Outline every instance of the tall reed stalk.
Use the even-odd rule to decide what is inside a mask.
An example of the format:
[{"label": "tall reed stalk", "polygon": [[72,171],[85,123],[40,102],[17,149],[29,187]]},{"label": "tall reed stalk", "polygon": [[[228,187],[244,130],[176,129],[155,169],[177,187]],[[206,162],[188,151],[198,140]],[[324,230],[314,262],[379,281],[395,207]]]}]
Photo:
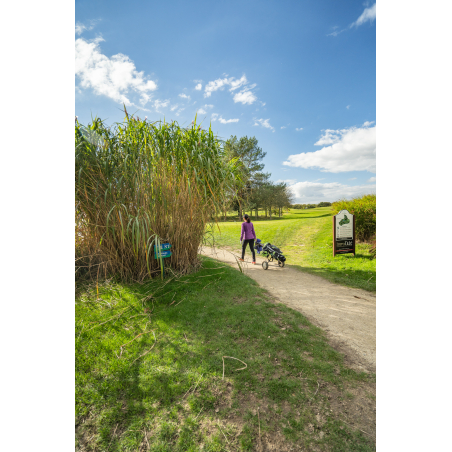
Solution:
[{"label": "tall reed stalk", "polygon": [[84,126],[76,122],[75,131],[75,163],[76,247],[76,274],[88,274],[117,275],[125,280],[141,281],[159,271],[160,262],[154,258],[153,246],[165,242],[171,243],[172,257],[165,259],[165,264],[177,271],[184,273],[197,264],[197,252],[205,230],[206,223],[214,220],[223,209],[225,194],[233,188],[239,164],[237,160],[227,161],[220,143],[211,130],[204,130],[194,121],[190,127],[182,128],[175,122],[159,122],[151,123],[129,116],[126,111],[125,122],[109,128],[99,119],[95,119],[91,125]]}]

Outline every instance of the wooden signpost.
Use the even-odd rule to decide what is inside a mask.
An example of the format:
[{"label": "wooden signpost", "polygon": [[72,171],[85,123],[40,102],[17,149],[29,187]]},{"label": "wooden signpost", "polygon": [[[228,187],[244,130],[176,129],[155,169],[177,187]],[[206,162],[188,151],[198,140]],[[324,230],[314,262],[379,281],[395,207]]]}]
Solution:
[{"label": "wooden signpost", "polygon": [[333,257],[337,254],[343,254],[352,253],[355,257],[355,217],[346,210],[341,210],[337,215],[333,216]]},{"label": "wooden signpost", "polygon": [[170,257],[172,254],[170,250],[172,244],[166,243],[165,244],[161,244],[158,248],[155,244],[154,247],[154,258],[157,259],[162,258],[162,277],[164,278],[165,274],[164,267],[164,262],[163,258]]}]

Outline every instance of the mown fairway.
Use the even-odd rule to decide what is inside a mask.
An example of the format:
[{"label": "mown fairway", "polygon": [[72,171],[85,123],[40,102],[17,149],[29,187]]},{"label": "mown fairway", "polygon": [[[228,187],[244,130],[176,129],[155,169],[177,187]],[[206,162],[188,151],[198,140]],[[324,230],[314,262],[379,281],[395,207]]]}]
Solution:
[{"label": "mown fairway", "polygon": [[[254,224],[257,237],[264,242],[270,242],[281,248],[287,258],[286,264],[323,277],[333,282],[376,292],[376,260],[372,260],[369,253],[370,244],[357,243],[355,257],[351,254],[333,257],[332,220],[332,211],[330,206],[320,208],[300,210],[292,209],[290,213],[285,213],[282,218],[275,217],[271,220],[255,220],[252,215],[251,220]],[[207,241],[221,247],[226,246],[236,250],[240,248],[240,233],[241,223],[237,221],[220,222]]]},{"label": "mown fairway", "polygon": [[[82,287],[76,298],[76,450],[81,451],[233,451],[272,450],[375,451],[375,376],[356,372],[345,365],[343,356],[329,345],[324,333],[298,312],[277,303],[251,279],[234,269],[207,258],[202,258],[203,267],[197,272],[179,279],[155,280],[143,285],[128,285],[112,282]],[[223,356],[239,358],[247,367],[239,361],[226,358],[223,381]]]}]

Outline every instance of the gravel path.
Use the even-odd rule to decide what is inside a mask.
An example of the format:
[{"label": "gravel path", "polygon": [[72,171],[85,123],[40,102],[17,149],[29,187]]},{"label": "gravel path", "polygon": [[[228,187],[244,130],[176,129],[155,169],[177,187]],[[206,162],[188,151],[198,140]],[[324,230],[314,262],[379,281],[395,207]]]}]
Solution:
[{"label": "gravel path", "polygon": [[[347,363],[356,369],[375,372],[376,368],[376,297],[374,293],[358,289],[350,288],[332,283],[320,277],[303,272],[290,267],[279,268],[277,264],[270,262],[268,270],[263,270],[261,263],[265,260],[257,254],[257,265],[252,265],[250,256],[246,256],[243,268],[245,274],[256,281],[281,303],[304,314],[310,321],[325,330],[333,346],[345,354]],[[236,257],[240,257],[238,253],[216,248],[202,247],[201,254],[214,258],[238,268]]]}]

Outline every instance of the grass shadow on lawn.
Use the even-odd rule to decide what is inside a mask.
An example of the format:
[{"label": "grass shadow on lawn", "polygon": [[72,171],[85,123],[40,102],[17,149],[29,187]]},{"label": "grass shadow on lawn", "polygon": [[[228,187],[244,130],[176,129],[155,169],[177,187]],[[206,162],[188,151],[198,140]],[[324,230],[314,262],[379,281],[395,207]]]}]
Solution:
[{"label": "grass shadow on lawn", "polygon": [[[374,434],[375,375],[356,372],[345,365],[343,356],[329,345],[324,333],[301,314],[273,301],[255,282],[238,271],[203,257],[203,270],[164,285],[156,282],[144,286],[117,284],[104,285],[98,301],[93,287],[77,299],[76,383],[77,450],[106,450],[199,451],[246,450],[255,450],[260,445],[287,452],[295,443],[308,450],[375,450]],[[225,359],[225,377],[223,381],[223,356],[235,357],[247,363],[247,369],[234,371],[244,365],[233,359]],[[345,416],[344,409],[351,413]]]}]

